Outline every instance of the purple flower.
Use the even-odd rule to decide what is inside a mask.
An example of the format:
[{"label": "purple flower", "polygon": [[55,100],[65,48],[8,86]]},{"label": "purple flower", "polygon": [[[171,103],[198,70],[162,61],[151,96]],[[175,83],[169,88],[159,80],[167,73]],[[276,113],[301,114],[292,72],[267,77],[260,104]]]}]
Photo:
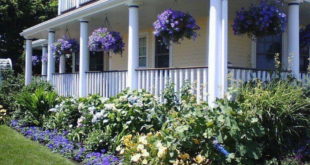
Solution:
[{"label": "purple flower", "polygon": [[239,35],[248,34],[249,37],[254,38],[260,37],[268,35],[275,35],[283,33],[285,29],[287,20],[286,16],[282,11],[278,9],[280,2],[276,0],[273,4],[268,4],[268,0],[261,0],[260,5],[255,7],[252,3],[247,11],[243,8],[239,11],[236,12],[236,17],[232,26],[234,31],[234,35]]},{"label": "purple flower", "polygon": [[79,51],[79,45],[76,41],[75,39],[68,39],[64,34],[63,38],[58,39],[56,43],[52,44],[51,49],[52,47],[52,52],[54,55],[55,56],[59,56],[72,53],[75,53]]},{"label": "purple flower", "polygon": [[214,147],[219,151],[226,156],[230,155],[228,154],[230,153],[226,150],[225,149],[222,145],[219,144],[217,140],[214,140],[213,143]]},{"label": "purple flower", "polygon": [[32,58],[32,63],[35,67],[40,61],[40,57],[37,55],[33,55]]},{"label": "purple flower", "polygon": [[171,42],[178,43],[185,38],[191,39],[196,40],[194,39],[198,36],[197,32],[200,28],[197,24],[195,20],[189,13],[185,13],[180,11],[175,11],[171,9],[167,9],[169,10],[166,10],[157,17],[157,21],[153,22],[153,26],[155,30],[154,34],[157,36],[161,36],[162,38],[161,42],[167,46],[169,46]]},{"label": "purple flower", "polygon": [[102,50],[107,51],[111,51],[116,54],[118,54],[116,53],[122,54],[125,44],[123,41],[123,38],[121,37],[119,32],[112,31],[108,31],[108,30],[109,29],[100,27],[100,28],[95,30],[89,38],[89,43],[88,45],[91,51],[97,51]]}]

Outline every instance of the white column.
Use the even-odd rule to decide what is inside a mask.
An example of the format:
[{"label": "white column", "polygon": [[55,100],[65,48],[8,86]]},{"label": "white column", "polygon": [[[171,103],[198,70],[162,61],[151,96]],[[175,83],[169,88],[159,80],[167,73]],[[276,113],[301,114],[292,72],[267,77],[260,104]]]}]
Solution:
[{"label": "white column", "polygon": [[62,6],[63,2],[62,4],[63,0],[58,0],[58,15],[61,15]]},{"label": "white column", "polygon": [[[46,76],[47,74],[47,62],[42,62],[42,67],[41,74],[42,76]],[[47,52],[47,46],[42,46],[42,56],[46,54]]]},{"label": "white column", "polygon": [[227,66],[228,60],[228,0],[222,0],[222,51],[221,56],[222,54],[221,62],[222,60],[221,67],[221,72],[219,76],[220,79],[221,77],[221,85],[223,85],[223,89],[221,91],[221,97],[225,97],[224,96],[227,90],[227,74],[228,70]]},{"label": "white column", "polygon": [[80,77],[79,78],[79,96],[81,97],[85,97],[87,96],[86,89],[86,72],[89,71],[89,59],[88,40],[88,36],[89,38],[88,31],[88,21],[84,19],[81,19],[80,22],[80,58],[79,73]]},{"label": "white column", "polygon": [[291,55],[291,63],[289,64],[288,65],[292,71],[292,74],[297,78],[299,78],[299,33],[299,8],[300,2],[303,0],[289,0],[285,1],[288,2],[288,52],[290,57]]},{"label": "white column", "polygon": [[65,67],[66,69],[65,65],[66,67],[65,62],[66,58],[65,55],[61,55],[60,58],[59,69],[59,73],[65,73]]},{"label": "white column", "polygon": [[208,66],[208,94],[209,92],[208,102],[211,107],[215,107],[214,102],[217,98],[223,98],[222,94],[224,89],[224,84],[223,86],[221,79],[218,77],[223,77],[222,73],[223,73],[221,65],[222,56],[221,54],[222,44],[221,39],[222,41],[222,16],[221,18],[222,13],[221,8],[222,10],[222,1],[220,0],[210,0],[210,4],[209,31],[209,50],[208,55],[209,53]]},{"label": "white column", "polygon": [[133,90],[137,89],[138,79],[138,75],[136,71],[134,71],[138,68],[139,46],[139,15],[138,13],[139,5],[143,4],[139,1],[135,0],[127,4],[129,7],[129,30],[128,49],[128,68],[127,87],[131,88],[129,90]]},{"label": "white column", "polygon": [[30,39],[26,39],[26,53],[25,62],[26,66],[25,71],[25,85],[30,85],[32,80],[32,40]]},{"label": "white column", "polygon": [[55,59],[53,54],[51,50],[53,49],[51,47],[55,40],[55,32],[53,31],[49,31],[48,36],[48,64],[47,77],[47,81],[52,82],[52,74],[55,73]]}]

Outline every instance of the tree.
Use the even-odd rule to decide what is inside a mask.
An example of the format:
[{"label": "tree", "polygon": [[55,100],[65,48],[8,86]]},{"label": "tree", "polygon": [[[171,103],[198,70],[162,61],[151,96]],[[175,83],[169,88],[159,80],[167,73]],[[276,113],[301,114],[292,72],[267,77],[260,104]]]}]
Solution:
[{"label": "tree", "polygon": [[24,67],[23,63],[24,59],[20,58],[24,51],[23,47],[25,40],[18,34],[25,29],[40,23],[53,17],[57,16],[57,10],[58,0],[1,0],[0,3],[0,58],[11,58],[13,62],[14,70],[20,72]]}]

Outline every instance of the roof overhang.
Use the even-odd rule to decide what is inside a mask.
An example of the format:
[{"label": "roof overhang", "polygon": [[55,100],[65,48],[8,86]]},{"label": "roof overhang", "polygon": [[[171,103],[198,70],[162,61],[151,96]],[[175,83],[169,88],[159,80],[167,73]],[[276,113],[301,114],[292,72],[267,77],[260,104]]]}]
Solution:
[{"label": "roof overhang", "polygon": [[101,0],[82,7],[64,14],[58,16],[54,18],[24,30],[24,31],[19,34],[27,39],[31,39],[31,35],[45,31],[53,30],[57,30],[57,26],[74,21],[84,18],[86,18],[91,15],[106,10],[122,5],[125,5],[130,0]]}]

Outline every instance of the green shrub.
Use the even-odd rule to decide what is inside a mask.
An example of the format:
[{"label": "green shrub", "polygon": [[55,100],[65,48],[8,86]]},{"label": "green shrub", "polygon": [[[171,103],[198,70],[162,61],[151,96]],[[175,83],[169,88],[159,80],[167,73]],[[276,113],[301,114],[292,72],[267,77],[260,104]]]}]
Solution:
[{"label": "green shrub", "polygon": [[268,83],[264,83],[257,81],[245,84],[238,92],[237,102],[241,109],[245,111],[251,111],[255,110],[258,115],[259,113],[259,121],[263,126],[265,131],[264,136],[257,140],[263,147],[263,158],[267,160],[274,158],[280,160],[282,156],[289,154],[294,149],[295,145],[309,137],[309,130],[310,128],[309,117],[310,99],[305,95],[310,91],[305,87],[301,86],[296,80],[275,80]]},{"label": "green shrub", "polygon": [[0,86],[0,105],[4,105],[2,106],[7,109],[7,115],[11,116],[11,115],[15,110],[17,107],[16,100],[19,93],[23,88],[25,86],[24,79],[24,75],[22,74],[14,75],[14,71],[10,70],[6,70],[2,72],[3,83]]},{"label": "green shrub", "polygon": [[19,106],[19,109],[14,112],[13,118],[21,121],[19,122],[26,125],[33,125],[42,126],[45,119],[49,117],[50,111],[49,113],[49,109],[55,106],[57,102],[57,96],[56,92],[45,91],[44,87],[39,87],[41,88],[36,89],[33,94],[31,91],[26,91],[22,92],[18,95],[17,102]]}]

